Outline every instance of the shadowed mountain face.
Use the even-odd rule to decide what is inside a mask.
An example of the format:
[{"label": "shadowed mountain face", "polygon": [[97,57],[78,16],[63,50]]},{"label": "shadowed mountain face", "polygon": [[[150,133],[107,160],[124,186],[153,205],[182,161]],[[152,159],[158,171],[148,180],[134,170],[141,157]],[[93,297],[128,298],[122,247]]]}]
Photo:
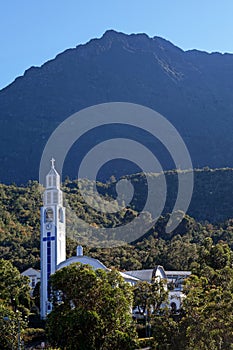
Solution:
[{"label": "shadowed mountain face", "polygon": [[[233,166],[233,55],[215,53],[209,54],[195,50],[185,52],[160,37],[150,38],[146,34],[127,35],[108,30],[100,39],[92,40],[88,43],[66,51],[39,68],[33,67],[26,71],[24,76],[17,78],[12,84],[0,91],[0,181],[24,183],[30,179],[38,179],[39,163],[45,144],[53,130],[68,116],[86,107],[101,103],[117,101],[137,103],[154,109],[170,120],[180,133],[186,143],[195,167],[209,166],[214,167]],[[76,174],[78,164],[83,156],[95,143],[107,138],[123,136],[127,137],[127,128],[119,130],[99,128],[77,142],[68,156],[63,173],[72,177]],[[174,164],[161,147],[147,135],[142,134],[143,143],[154,151],[165,169],[173,168]],[[129,164],[122,163],[114,174],[118,176],[139,170]],[[101,180],[111,175],[112,163],[109,169],[105,168],[101,173]],[[140,142],[140,135],[134,136],[131,129],[128,138],[132,137]]]}]

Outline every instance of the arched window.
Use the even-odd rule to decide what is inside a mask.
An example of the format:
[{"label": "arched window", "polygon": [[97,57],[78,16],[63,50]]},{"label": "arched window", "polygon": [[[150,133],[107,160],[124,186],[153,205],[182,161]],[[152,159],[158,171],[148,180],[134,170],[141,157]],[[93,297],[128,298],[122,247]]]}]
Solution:
[{"label": "arched window", "polygon": [[171,309],[172,313],[176,313],[177,309],[177,306],[175,302],[172,302],[170,306],[171,306]]},{"label": "arched window", "polygon": [[64,221],[64,215],[63,210],[61,207],[59,210],[59,220],[62,224]]},{"label": "arched window", "polygon": [[48,208],[47,210],[46,208],[45,215],[45,222],[52,222],[54,220],[54,216],[52,208]]}]

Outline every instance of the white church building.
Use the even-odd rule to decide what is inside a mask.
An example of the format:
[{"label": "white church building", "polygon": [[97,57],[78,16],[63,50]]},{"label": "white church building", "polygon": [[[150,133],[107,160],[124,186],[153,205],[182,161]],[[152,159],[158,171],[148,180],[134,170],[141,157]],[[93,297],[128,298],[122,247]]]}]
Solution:
[{"label": "white church building", "polygon": [[[41,318],[46,318],[46,316],[52,309],[52,305],[49,299],[49,279],[51,274],[55,273],[55,271],[76,262],[89,265],[96,269],[110,270],[98,260],[83,255],[83,250],[81,246],[77,246],[77,255],[66,260],[66,234],[65,211],[63,204],[63,194],[60,188],[60,177],[54,166],[54,158],[51,161],[51,168],[46,177],[46,185],[43,197],[43,206],[41,209],[41,253],[40,252],[41,260],[41,286],[40,297],[41,301],[40,310]],[[121,272],[120,273],[125,280],[133,285],[137,283],[138,279],[125,273]]]},{"label": "white church building", "polygon": [[[110,270],[102,263],[96,259],[83,255],[83,248],[80,246],[77,247],[77,255],[66,260],[66,224],[65,209],[63,205],[63,194],[60,188],[60,177],[54,166],[55,160],[51,159],[51,168],[46,177],[46,184],[43,196],[43,205],[41,209],[41,246],[40,250],[41,264],[41,271],[30,268],[21,274],[28,276],[30,280],[30,285],[33,290],[37,281],[41,281],[40,298],[40,314],[42,319],[45,319],[47,315],[52,309],[52,305],[49,299],[49,279],[51,274],[64,267],[77,262],[90,265],[95,269],[99,269]],[[173,282],[176,287],[173,291],[169,292],[170,303],[172,307],[175,305],[176,309],[179,309],[183,297],[182,290],[182,281],[191,274],[189,271],[164,271],[163,267],[158,265],[153,269],[143,270],[139,270],[120,272],[125,281],[133,285],[140,281],[146,281],[150,283],[154,277]]]},{"label": "white church building", "polygon": [[49,279],[51,274],[55,273],[59,264],[66,260],[66,232],[65,213],[65,209],[63,206],[63,194],[60,188],[60,177],[54,166],[54,158],[51,161],[51,168],[46,177],[46,186],[43,197],[43,206],[41,209],[41,245],[40,249],[41,265],[41,294],[40,292],[41,300],[41,318],[45,318],[52,308],[51,302],[49,300]]}]

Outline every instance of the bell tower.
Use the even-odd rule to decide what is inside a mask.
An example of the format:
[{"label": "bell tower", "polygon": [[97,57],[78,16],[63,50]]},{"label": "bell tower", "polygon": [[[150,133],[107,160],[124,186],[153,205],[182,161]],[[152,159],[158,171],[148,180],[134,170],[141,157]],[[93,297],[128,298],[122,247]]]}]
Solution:
[{"label": "bell tower", "polygon": [[60,186],[60,177],[54,166],[55,161],[52,157],[51,162],[51,168],[46,177],[46,187],[43,196],[43,206],[41,209],[41,294],[41,318],[45,318],[47,314],[51,311],[52,307],[49,301],[49,283],[48,283],[50,275],[56,271],[58,264],[66,259],[66,247],[65,214],[65,209],[63,206],[63,195]]}]

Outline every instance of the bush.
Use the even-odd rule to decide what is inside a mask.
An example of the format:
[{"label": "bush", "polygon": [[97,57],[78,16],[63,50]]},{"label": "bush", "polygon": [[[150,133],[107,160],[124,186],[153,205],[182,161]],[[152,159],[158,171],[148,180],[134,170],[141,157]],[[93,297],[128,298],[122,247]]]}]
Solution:
[{"label": "bush", "polygon": [[[155,350],[156,348],[157,350],[157,346],[155,345],[154,338],[152,337],[148,338],[139,338],[138,340],[139,348],[143,348],[150,347]],[[150,346],[152,346],[153,343],[153,347]]]},{"label": "bush", "polygon": [[45,341],[45,331],[44,329],[36,328],[27,328],[24,333],[23,338],[26,344],[28,344],[32,342],[40,342]]}]

